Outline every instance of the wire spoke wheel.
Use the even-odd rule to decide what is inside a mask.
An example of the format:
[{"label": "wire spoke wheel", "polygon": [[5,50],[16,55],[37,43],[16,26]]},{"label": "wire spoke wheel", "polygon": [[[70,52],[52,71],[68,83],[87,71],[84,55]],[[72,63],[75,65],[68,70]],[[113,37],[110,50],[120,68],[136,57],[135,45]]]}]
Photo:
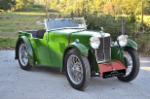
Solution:
[{"label": "wire spoke wheel", "polygon": [[67,53],[66,53],[64,62],[65,68],[65,70],[66,76],[69,82],[72,87],[78,90],[84,90],[87,86],[91,76],[91,71],[89,62],[87,58],[87,57],[81,55],[78,50],[74,49],[69,50]]},{"label": "wire spoke wheel", "polygon": [[127,76],[132,72],[133,66],[133,61],[132,57],[129,52],[125,51],[124,54],[124,58],[125,58],[127,63],[125,64],[127,65],[126,74],[125,76]]},{"label": "wire spoke wheel", "polygon": [[21,41],[18,47],[18,61],[19,63],[21,68],[25,70],[30,70],[32,66],[31,64],[30,66],[29,59],[29,58],[26,45],[23,41]]},{"label": "wire spoke wheel", "polygon": [[124,53],[124,61],[127,68],[126,70],[126,74],[124,76],[120,76],[117,78],[121,81],[125,82],[129,82],[135,79],[137,76],[139,72],[140,65],[139,61],[139,57],[137,51],[135,49],[129,48],[125,48]]},{"label": "wire spoke wheel", "polygon": [[29,60],[28,61],[28,56],[25,44],[21,44],[19,48],[19,56],[20,64],[21,62],[22,66],[26,66],[27,65]]},{"label": "wire spoke wheel", "polygon": [[82,82],[83,78],[83,67],[81,62],[79,58],[75,55],[70,55],[67,62],[67,68],[68,74],[72,82],[76,84],[80,84]]}]

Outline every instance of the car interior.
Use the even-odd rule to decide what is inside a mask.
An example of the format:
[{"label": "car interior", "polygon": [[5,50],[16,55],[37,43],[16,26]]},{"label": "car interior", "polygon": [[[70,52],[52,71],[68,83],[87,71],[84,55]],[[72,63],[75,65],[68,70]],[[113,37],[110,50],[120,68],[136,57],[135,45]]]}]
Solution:
[{"label": "car interior", "polygon": [[31,33],[33,38],[37,38],[42,39],[46,31],[45,29],[40,29],[42,30],[36,30],[24,31],[30,33]]}]

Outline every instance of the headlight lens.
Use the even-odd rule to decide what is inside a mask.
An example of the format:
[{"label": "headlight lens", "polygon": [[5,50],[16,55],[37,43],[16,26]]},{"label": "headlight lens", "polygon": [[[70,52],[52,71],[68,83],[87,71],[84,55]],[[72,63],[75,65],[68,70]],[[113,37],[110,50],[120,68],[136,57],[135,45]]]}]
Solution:
[{"label": "headlight lens", "polygon": [[93,49],[98,49],[100,45],[100,41],[98,37],[91,37],[90,40],[90,44]]},{"label": "headlight lens", "polygon": [[120,46],[122,47],[126,46],[126,45],[128,41],[128,36],[126,35],[120,35],[120,37],[119,35],[117,39],[118,41]]}]

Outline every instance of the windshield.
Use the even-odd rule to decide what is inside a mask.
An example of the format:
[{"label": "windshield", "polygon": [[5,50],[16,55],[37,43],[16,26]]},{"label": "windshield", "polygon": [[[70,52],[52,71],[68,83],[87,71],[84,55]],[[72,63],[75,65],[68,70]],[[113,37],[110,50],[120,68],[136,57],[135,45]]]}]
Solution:
[{"label": "windshield", "polygon": [[60,18],[58,19],[46,19],[45,22],[45,27],[47,31],[52,30],[64,28],[77,28],[86,29],[87,28],[86,25],[84,18],[72,18],[74,19],[70,18]]}]

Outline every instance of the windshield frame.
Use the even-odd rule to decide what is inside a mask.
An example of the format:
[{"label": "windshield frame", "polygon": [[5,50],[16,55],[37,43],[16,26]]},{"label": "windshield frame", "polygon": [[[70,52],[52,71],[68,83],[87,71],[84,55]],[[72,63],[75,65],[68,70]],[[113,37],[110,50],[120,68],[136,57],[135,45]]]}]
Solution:
[{"label": "windshield frame", "polygon": [[[51,31],[65,29],[85,29],[83,30],[87,29],[87,26],[85,21],[84,18],[57,18],[55,19],[45,19],[44,22],[45,27],[46,31]],[[70,22],[68,21],[72,22],[75,22],[76,20],[81,21],[82,24],[73,23],[79,26],[72,26],[68,27],[67,26],[65,27],[66,26],[62,27],[64,26],[61,27],[56,28],[58,27],[55,28],[50,28],[49,25],[51,25],[47,22],[54,21],[52,22],[56,21],[57,22],[66,21]],[[62,24],[62,23],[61,22],[61,24]]]}]

